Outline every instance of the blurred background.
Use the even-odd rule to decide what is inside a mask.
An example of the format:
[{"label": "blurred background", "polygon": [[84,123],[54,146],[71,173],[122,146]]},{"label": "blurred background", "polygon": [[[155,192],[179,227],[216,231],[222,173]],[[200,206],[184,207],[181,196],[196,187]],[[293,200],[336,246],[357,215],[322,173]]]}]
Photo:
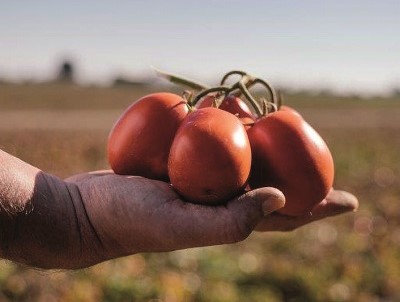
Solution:
[{"label": "blurred background", "polygon": [[217,1],[206,0],[190,3],[186,1],[40,1],[29,2],[0,0],[0,148],[46,171],[62,177],[91,170],[108,168],[105,152],[108,131],[125,108],[140,97],[153,91],[171,91],[180,93],[182,89],[156,77],[152,65],[214,86],[224,74],[233,69],[242,69],[265,79],[284,92],[286,103],[297,109],[327,142],[334,156],[336,168],[335,187],[353,192],[360,200],[360,211],[316,222],[289,233],[254,234],[240,244],[179,251],[170,253],[136,255],[103,263],[88,269],[73,272],[35,270],[4,261],[0,261],[0,301],[344,301],[400,301],[400,121],[400,5],[398,1]]}]

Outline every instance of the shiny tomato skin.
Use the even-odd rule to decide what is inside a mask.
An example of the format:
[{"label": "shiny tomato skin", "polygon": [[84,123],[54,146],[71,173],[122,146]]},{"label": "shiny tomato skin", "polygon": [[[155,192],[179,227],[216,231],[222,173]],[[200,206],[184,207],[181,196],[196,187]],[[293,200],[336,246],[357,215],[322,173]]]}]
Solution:
[{"label": "shiny tomato skin", "polygon": [[199,109],[189,114],[183,122],[177,132],[171,147],[168,166],[170,181],[175,190],[182,195],[185,200],[195,203],[210,205],[222,204],[237,195],[245,186],[249,176],[251,165],[251,150],[246,131],[238,118],[228,112],[215,108],[209,107],[207,108]]},{"label": "shiny tomato skin", "polygon": [[284,207],[277,212],[295,217],[308,213],[314,206],[325,198],[332,186],[334,177],[334,166],[331,154],[326,144],[320,136],[299,114],[289,111],[278,111],[260,119],[248,130],[248,134],[252,150],[252,170],[249,182],[251,189],[266,186],[272,186],[281,190],[287,199]]},{"label": "shiny tomato skin", "polygon": [[185,101],[180,96],[170,93],[155,93],[143,97],[126,109],[114,126],[109,134],[107,151],[110,164],[115,173],[125,175],[136,175],[154,179],[164,180],[168,180],[168,159],[170,147],[176,132],[179,126],[188,113],[188,108]]},{"label": "shiny tomato skin", "polygon": [[[239,98],[232,95],[229,95],[224,98],[219,107],[219,109],[229,112],[235,115],[238,115],[239,118],[250,118],[254,120],[254,116],[248,106],[244,101]],[[212,104],[216,96],[212,95],[208,95],[200,102],[198,106],[195,106],[200,109],[201,108],[212,107]]]}]

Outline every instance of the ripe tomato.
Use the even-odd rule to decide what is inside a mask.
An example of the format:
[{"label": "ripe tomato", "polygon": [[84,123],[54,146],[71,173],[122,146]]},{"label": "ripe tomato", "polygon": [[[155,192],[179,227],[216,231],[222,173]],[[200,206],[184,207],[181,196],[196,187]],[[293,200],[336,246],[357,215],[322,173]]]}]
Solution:
[{"label": "ripe tomato", "polygon": [[251,189],[266,186],[272,186],[281,190],[286,198],[286,205],[277,212],[288,215],[295,216],[304,214],[310,211],[312,207],[323,200],[332,186],[334,175],[334,168],[332,156],[326,144],[316,131],[297,113],[283,110],[272,113],[258,120],[248,131],[252,152],[252,170],[249,182]]},{"label": "ripe tomato", "polygon": [[220,204],[230,199],[240,192],[246,184],[251,169],[251,151],[249,141],[245,129],[237,117],[225,111],[216,108],[208,107],[191,112],[182,123],[177,132],[172,145],[169,158],[168,169],[170,180],[173,186],[186,200],[196,203],[211,205]]},{"label": "ripe tomato", "polygon": [[[232,95],[227,95],[223,100],[220,106],[219,105],[219,109],[224,110],[238,116],[240,118],[250,118],[254,120],[254,116],[253,114],[246,103],[239,98]],[[207,95],[196,107],[200,109],[201,108],[211,107],[213,102],[215,98],[215,95]]]},{"label": "ripe tomato", "polygon": [[109,135],[108,142],[108,159],[111,166],[115,173],[127,175],[137,175],[155,179],[168,180],[168,170],[167,166],[170,147],[176,132],[180,124],[189,112],[186,103],[180,96],[169,93],[155,93],[146,96],[131,105],[121,116],[114,126]]}]

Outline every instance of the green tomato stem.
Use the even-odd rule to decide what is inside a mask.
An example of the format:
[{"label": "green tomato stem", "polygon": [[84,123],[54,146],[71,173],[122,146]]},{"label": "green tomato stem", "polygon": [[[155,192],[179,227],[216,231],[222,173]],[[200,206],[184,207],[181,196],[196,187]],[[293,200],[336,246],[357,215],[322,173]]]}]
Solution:
[{"label": "green tomato stem", "polygon": [[278,99],[277,94],[274,88],[264,80],[260,78],[255,78],[254,80],[254,84],[256,84],[258,83],[265,87],[269,93],[271,97],[271,102],[275,104],[279,103],[278,102]]},{"label": "green tomato stem", "polygon": [[202,90],[210,88],[206,85],[190,79],[186,78],[185,77],[173,74],[163,71],[153,66],[152,68],[156,73],[159,76],[167,80],[172,83],[179,85],[183,85],[195,90]]},{"label": "green tomato stem", "polygon": [[243,78],[238,82],[234,85],[234,87],[237,83],[238,87],[252,106],[258,116],[262,116],[263,114],[257,102],[253,97],[246,86],[246,80],[247,79]]},{"label": "green tomato stem", "polygon": [[260,100],[263,105],[262,107],[263,109],[263,115],[261,116],[265,116],[272,112],[274,112],[278,111],[278,108],[276,104],[272,102],[267,101],[265,98],[261,98]]},{"label": "green tomato stem", "polygon": [[193,99],[192,104],[194,107],[198,102],[198,101],[207,95],[213,92],[221,92],[225,94],[225,95],[229,94],[230,90],[230,87],[223,86],[219,86],[217,87],[213,87],[202,91]]},{"label": "green tomato stem", "polygon": [[234,70],[232,71],[231,71],[225,74],[222,79],[220,83],[221,86],[225,85],[226,80],[232,75],[239,75],[243,78],[244,76],[249,75],[246,72],[238,70]]}]

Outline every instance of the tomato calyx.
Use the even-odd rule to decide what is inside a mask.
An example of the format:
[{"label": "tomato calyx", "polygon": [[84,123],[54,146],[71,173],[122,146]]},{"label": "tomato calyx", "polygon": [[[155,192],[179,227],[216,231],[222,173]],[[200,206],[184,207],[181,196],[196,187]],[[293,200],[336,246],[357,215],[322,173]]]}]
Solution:
[{"label": "tomato calyx", "polygon": [[[218,86],[209,88],[211,87],[187,78],[169,73],[153,68],[159,76],[177,85],[186,86],[191,88],[190,97],[185,97],[185,91],[183,97],[187,102],[189,112],[193,112],[196,108],[213,107],[222,109],[238,116],[245,127],[251,127],[252,123],[247,120],[244,123],[243,118],[249,117],[256,121],[257,120],[279,110],[290,111],[300,114],[292,108],[283,105],[283,97],[281,92],[275,89],[268,82],[261,78],[253,76],[242,70],[233,70],[226,73],[222,78]],[[268,94],[256,99],[250,90],[257,85],[262,85]],[[234,104],[227,102],[233,99]],[[236,77],[236,80],[231,79]]]},{"label": "tomato calyx", "polygon": [[[250,105],[256,115],[255,119],[265,116],[270,113],[278,110],[280,106],[282,97],[274,89],[268,82],[258,77],[253,76],[242,70],[234,70],[230,71],[223,76],[218,87],[209,87],[189,79],[155,69],[157,74],[175,84],[187,86],[196,91],[200,90],[200,92],[193,98],[188,99],[188,104],[193,107],[197,107],[196,105],[207,96],[213,97],[212,101],[208,100],[208,106],[219,108],[227,97],[238,97],[244,96],[247,102],[246,103]],[[268,95],[256,101],[249,89],[258,84],[262,86],[267,90]],[[229,85],[228,81],[237,76],[241,77]]]}]

